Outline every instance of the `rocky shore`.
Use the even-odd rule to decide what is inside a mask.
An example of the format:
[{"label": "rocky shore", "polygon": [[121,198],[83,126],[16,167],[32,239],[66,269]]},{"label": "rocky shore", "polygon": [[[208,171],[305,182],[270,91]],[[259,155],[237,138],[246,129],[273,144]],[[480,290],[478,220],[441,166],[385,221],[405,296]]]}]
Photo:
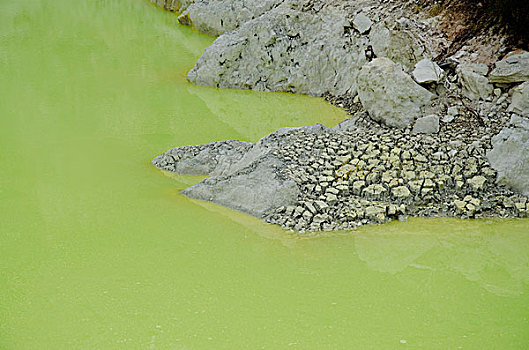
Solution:
[{"label": "rocky shore", "polygon": [[203,85],[293,92],[321,96],[348,111],[352,118],[332,128],[321,125],[299,128],[283,128],[255,143],[228,141],[172,149],[155,158],[153,164],[162,169],[182,174],[206,174],[209,178],[183,191],[186,196],[216,203],[260,217],[268,222],[299,231],[350,229],[366,224],[381,223],[410,216],[505,217],[529,217],[529,53],[522,50],[506,53],[503,44],[505,37],[485,33],[469,40],[451,55],[435,59],[451,45],[450,29],[444,16],[432,12],[433,4],[424,13],[413,11],[413,1],[207,1],[152,0],[179,13],[179,22],[220,37],[206,51],[188,75],[189,81]]}]

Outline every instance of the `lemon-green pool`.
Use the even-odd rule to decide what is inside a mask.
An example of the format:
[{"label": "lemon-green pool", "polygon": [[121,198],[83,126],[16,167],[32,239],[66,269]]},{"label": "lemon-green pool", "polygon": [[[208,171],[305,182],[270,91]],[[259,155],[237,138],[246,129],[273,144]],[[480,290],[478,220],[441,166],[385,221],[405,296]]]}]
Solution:
[{"label": "lemon-green pool", "polygon": [[167,176],[150,165],[150,159],[170,147],[228,139],[256,140],[280,127],[322,123],[333,126],[345,117],[344,113],[315,98],[279,94],[223,90],[188,85],[184,76],[212,39],[177,23],[174,15],[157,9],[146,0],[0,0],[0,349],[486,349],[529,349],[529,220],[490,220],[474,221],[413,219],[329,237],[299,238],[249,216],[209,204],[192,201],[180,195],[179,190],[200,179]]}]

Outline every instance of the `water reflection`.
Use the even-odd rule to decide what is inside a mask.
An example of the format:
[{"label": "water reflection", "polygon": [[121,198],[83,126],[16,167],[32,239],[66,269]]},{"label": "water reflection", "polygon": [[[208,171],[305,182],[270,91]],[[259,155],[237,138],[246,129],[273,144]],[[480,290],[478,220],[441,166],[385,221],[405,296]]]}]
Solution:
[{"label": "water reflection", "polygon": [[[217,116],[220,122],[227,124],[244,137],[246,141],[256,141],[283,126],[301,126],[314,124],[319,122],[328,126],[333,126],[347,118],[346,112],[323,102],[319,98],[304,96],[297,96],[293,99],[293,94],[252,91],[222,89],[222,93],[219,93],[219,89],[197,86],[189,84],[187,89],[188,93],[201,99],[213,115]],[[276,106],[288,106],[288,112],[278,111]]]},{"label": "water reflection", "polygon": [[449,271],[459,273],[467,279],[477,283],[488,291],[497,295],[510,296],[523,294],[524,288],[529,281],[529,242],[527,238],[527,220],[472,220],[464,221],[456,219],[415,219],[405,223],[394,223],[370,228],[355,234],[355,246],[358,257],[374,270],[395,275],[408,269],[428,269],[437,272]]}]

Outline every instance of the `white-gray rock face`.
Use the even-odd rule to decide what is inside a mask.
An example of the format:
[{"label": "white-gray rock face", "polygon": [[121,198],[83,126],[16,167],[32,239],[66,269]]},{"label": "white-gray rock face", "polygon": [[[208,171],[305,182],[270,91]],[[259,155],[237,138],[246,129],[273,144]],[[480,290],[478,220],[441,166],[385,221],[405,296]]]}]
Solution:
[{"label": "white-gray rock face", "polygon": [[393,61],[401,64],[409,71],[413,70],[416,63],[423,58],[429,55],[428,50],[422,45],[420,40],[415,35],[412,31],[406,29],[406,19],[400,22],[386,23],[382,22],[376,23],[371,29],[370,36],[370,42],[377,57],[387,57]]},{"label": "white-gray rock face", "polygon": [[377,58],[368,64],[363,66],[358,76],[358,94],[361,102],[368,112],[371,118],[393,127],[404,128],[410,125],[418,118],[422,116],[422,108],[432,100],[433,94],[416,83],[413,80],[410,76],[403,72],[400,66],[387,58]]},{"label": "white-gray rock face", "polygon": [[516,126],[511,128],[505,128],[497,135],[492,140],[493,148],[487,153],[487,157],[491,165],[498,173],[497,182],[500,184],[505,185],[529,197],[529,119],[517,117],[520,119]]},{"label": "white-gray rock face", "polygon": [[292,9],[287,6],[278,6],[259,17],[244,24],[234,31],[222,35],[208,48],[188,75],[188,80],[194,84],[230,88],[252,89],[267,91],[282,91],[320,96],[326,93],[341,95],[348,93],[355,94],[357,73],[360,67],[367,62],[363,53],[363,48],[351,44],[351,38],[343,37],[344,29],[349,25],[343,13],[334,11],[322,11],[317,15]]},{"label": "white-gray rock face", "polygon": [[364,34],[369,31],[373,23],[370,18],[366,15],[361,12],[357,14],[353,20],[353,26],[360,34]]},{"label": "white-gray rock face", "polygon": [[496,68],[492,71],[489,78],[491,82],[496,83],[513,83],[520,82],[529,81],[529,52],[522,52],[524,53],[513,54],[495,64]]},{"label": "white-gray rock face", "polygon": [[419,118],[415,123],[412,132],[415,133],[421,133],[430,134],[439,132],[439,116],[434,114]]},{"label": "white-gray rock face", "polygon": [[493,88],[492,84],[489,83],[489,79],[485,76],[488,70],[487,66],[483,64],[463,64],[458,66],[456,70],[460,81],[462,85],[462,91],[465,96],[472,100],[483,99],[491,95]]},{"label": "white-gray rock face", "polygon": [[415,69],[413,70],[412,75],[415,81],[420,84],[438,83],[444,76],[444,71],[434,62],[428,59],[423,59],[415,65]]},{"label": "white-gray rock face", "polygon": [[248,21],[258,17],[269,10],[274,6],[284,2],[280,0],[196,0],[193,4],[189,5],[185,11],[179,17],[179,23],[186,25],[191,25],[201,32],[215,36],[218,36],[226,32],[233,31],[241,25]]},{"label": "white-gray rock face", "polygon": [[525,82],[514,89],[512,96],[512,101],[508,109],[509,112],[513,112],[523,116],[529,117],[529,82]]}]

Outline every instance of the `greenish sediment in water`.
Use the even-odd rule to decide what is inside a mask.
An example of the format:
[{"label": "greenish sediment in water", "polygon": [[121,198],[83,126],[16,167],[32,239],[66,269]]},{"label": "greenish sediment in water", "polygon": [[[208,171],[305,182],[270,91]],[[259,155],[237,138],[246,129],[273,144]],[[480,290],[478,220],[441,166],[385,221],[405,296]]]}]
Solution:
[{"label": "greenish sediment in water", "polygon": [[177,193],[200,178],[164,176],[149,164],[153,156],[171,147],[228,139],[256,140],[282,126],[299,126],[320,122],[332,126],[345,117],[343,113],[318,99],[293,95],[210,89],[187,84],[185,74],[213,39],[176,24],[176,18],[143,1],[32,1],[0,3],[0,308],[0,349],[228,348],[376,348],[479,349],[483,348],[522,349],[529,347],[529,220],[415,220],[304,239],[248,216],[212,204],[192,201]]}]

